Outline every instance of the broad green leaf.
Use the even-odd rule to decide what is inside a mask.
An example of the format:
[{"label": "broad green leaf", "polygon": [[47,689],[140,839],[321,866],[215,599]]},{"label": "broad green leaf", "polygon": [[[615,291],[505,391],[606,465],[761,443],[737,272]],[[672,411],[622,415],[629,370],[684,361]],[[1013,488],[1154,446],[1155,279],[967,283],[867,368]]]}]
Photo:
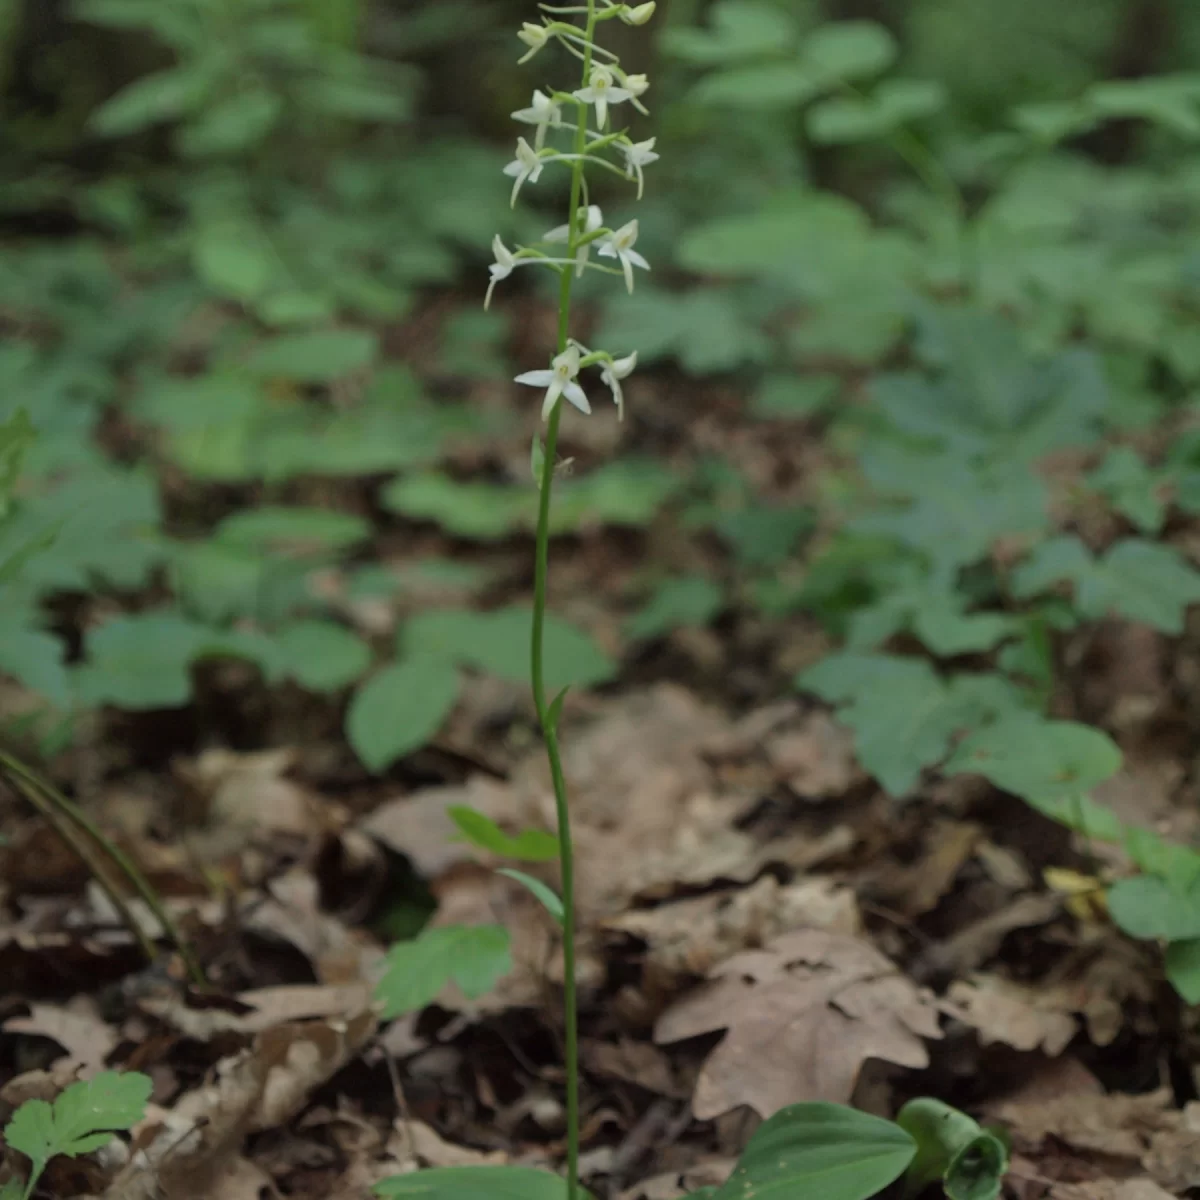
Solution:
[{"label": "broad green leaf", "polygon": [[894,79],[883,81],[869,96],[831,97],[809,111],[807,121],[809,132],[815,142],[827,144],[846,144],[884,139],[906,124],[937,113],[945,106],[946,90],[936,81]]},{"label": "broad green leaf", "polygon": [[303,687],[316,692],[334,691],[359,679],[371,663],[371,651],[366,642],[340,624],[330,621],[309,619],[292,622],[281,629],[276,635],[289,672]]},{"label": "broad green leaf", "polygon": [[1200,1005],[1200,936],[1172,942],[1166,946],[1164,961],[1167,978],[1178,993],[1188,1005]]},{"label": "broad green leaf", "polygon": [[871,21],[844,21],[828,23],[820,27],[804,40],[801,57],[825,88],[873,76],[888,68],[896,58],[898,50],[895,40],[884,26]]},{"label": "broad green leaf", "polygon": [[801,1195],[828,1200],[866,1200],[881,1191],[904,1172],[917,1148],[908,1133],[892,1122],[839,1105],[818,1102],[793,1105],[775,1114],[756,1130],[729,1179],[712,1193],[712,1200],[792,1200]]},{"label": "broad green leaf", "polygon": [[[384,1197],[410,1197],[416,1200],[567,1200],[567,1182],[556,1175],[530,1168],[503,1166],[443,1168],[414,1172],[385,1180],[374,1186],[374,1194]],[[587,1193],[580,1189],[580,1200],[588,1200]]]},{"label": "broad green leaf", "polygon": [[989,727],[975,731],[965,738],[943,769],[948,773],[980,773],[997,787],[1037,803],[1067,802],[1112,777],[1121,767],[1122,757],[1119,748],[1101,730],[1068,721],[1052,721],[1029,712],[1006,715]]},{"label": "broad green leaf", "polygon": [[1107,119],[1122,119],[1139,118],[1161,126],[1168,131],[1191,141],[1200,140],[1200,75],[1191,73],[1171,76],[1161,75],[1153,78],[1113,80],[1093,85],[1085,95],[1085,103],[1089,109]]},{"label": "broad green leaf", "polygon": [[321,508],[263,506],[238,512],[227,518],[217,527],[216,536],[223,544],[233,546],[313,552],[345,548],[366,539],[370,532],[370,524],[361,517]]},{"label": "broad green leaf", "polygon": [[173,612],[165,611],[118,617],[87,632],[85,643],[85,665],[80,669],[79,682],[83,698],[90,704],[109,704],[134,711],[185,706],[190,701],[192,688],[190,666],[202,650],[210,630]]},{"label": "broad green leaf", "polygon": [[695,104],[751,111],[793,110],[819,94],[822,89],[822,82],[806,65],[797,61],[782,61],[735,67],[715,72],[701,79],[687,94],[688,101]]},{"label": "broad green leaf", "polygon": [[670,357],[677,358],[686,371],[699,375],[711,374],[765,361],[770,356],[770,345],[760,329],[726,290],[709,287],[683,294],[644,288],[607,306],[598,339],[637,351],[641,361],[648,363]]},{"label": "broad green leaf", "polygon": [[1142,622],[1165,633],[1177,635],[1182,631],[1186,608],[1200,599],[1200,573],[1171,547],[1146,540],[1130,538],[1116,542],[1101,558],[1094,558],[1077,537],[1062,536],[1041,544],[1013,575],[1013,591],[1019,597],[1034,596],[1063,581],[1074,585],[1076,606],[1084,616],[1097,619],[1116,615]]},{"label": "broad green leaf", "polygon": [[259,226],[251,220],[222,219],[198,227],[192,249],[192,261],[201,279],[217,293],[244,303],[260,297],[271,283],[277,271],[277,256]]},{"label": "broad green leaf", "polygon": [[522,871],[509,868],[502,868],[497,872],[520,883],[530,891],[546,909],[561,929],[565,922],[565,910],[561,897],[542,881]]},{"label": "broad green leaf", "polygon": [[[1170,942],[1184,942],[1200,938],[1200,882],[1186,888],[1172,886],[1167,880],[1148,875],[1118,881],[1107,892],[1107,905],[1114,922],[1129,935],[1143,939],[1164,939]],[[1183,958],[1190,957],[1190,952],[1184,951]]]},{"label": "broad green leaf", "polygon": [[193,157],[234,154],[256,147],[272,131],[283,113],[284,103],[278,92],[253,86],[208,105],[178,133],[177,143],[184,154]]},{"label": "broad green leaf", "polygon": [[765,418],[790,419],[798,420],[817,415],[829,409],[842,390],[842,380],[833,374],[814,373],[801,375],[791,374],[774,374],[766,376],[752,400],[753,415]]},{"label": "broad green leaf", "polygon": [[370,678],[354,695],[346,714],[346,734],[350,744],[364,764],[372,771],[383,771],[398,759],[422,747],[434,737],[457,702],[460,685],[458,671],[445,657],[419,652],[400,663],[386,667]]},{"label": "broad green leaf", "polygon": [[449,806],[447,813],[463,835],[463,840],[497,855],[529,862],[551,861],[558,858],[559,851],[558,840],[554,835],[542,830],[529,829],[515,836],[507,835],[490,817],[467,806]]},{"label": "broad green leaf", "polygon": [[54,1102],[54,1118],[57,1134],[61,1140],[58,1152],[69,1155],[90,1151],[98,1147],[92,1139],[103,1131],[126,1130],[142,1119],[153,1087],[150,1077],[137,1072],[121,1073],[109,1071],[97,1075],[93,1079],[73,1084],[62,1092]]},{"label": "broad green leaf", "polygon": [[720,514],[715,523],[715,530],[729,546],[738,562],[746,567],[759,569],[777,567],[794,555],[797,544],[803,536],[811,533],[816,524],[816,514],[812,509],[801,505],[781,506],[753,503],[744,507]]},{"label": "broad green leaf", "polygon": [[[856,754],[863,765],[893,795],[905,795],[917,781],[922,770],[941,761],[948,753],[955,733],[1013,708],[1018,702],[1014,692],[996,677],[963,675],[945,683],[923,660],[845,652],[832,655],[798,676],[795,685],[838,705],[838,718],[855,731]],[[994,680],[1001,687],[979,688],[980,683]]]},{"label": "broad green leaf", "polygon": [[32,1162],[34,1175],[39,1175],[50,1158],[60,1154],[72,1157],[98,1149],[110,1140],[113,1131],[130,1129],[142,1117],[153,1086],[149,1077],[139,1073],[103,1072],[92,1079],[73,1083],[55,1099],[53,1106],[42,1100],[27,1101],[19,1107],[3,1133],[8,1146],[27,1156]]},{"label": "broad green leaf", "polygon": [[386,970],[376,989],[377,997],[384,1007],[385,1020],[420,1010],[431,1004],[449,982],[454,981],[470,999],[477,998],[489,990],[511,967],[508,931],[501,926],[480,925],[476,926],[446,926],[425,930],[413,940],[394,944],[388,952]]},{"label": "broad green leaf", "polygon": [[708,578],[697,575],[664,580],[655,591],[646,605],[625,623],[625,631],[628,637],[639,639],[661,637],[679,628],[708,625],[715,617],[723,605],[723,590]]},{"label": "broad green leaf", "polygon": [[197,108],[208,99],[216,79],[207,61],[199,61],[194,64],[175,67],[143,76],[124,88],[94,111],[90,119],[91,127],[104,136],[120,137],[139,132],[153,125],[174,120]]},{"label": "broad green leaf", "polygon": [[[401,647],[487,672],[520,684],[530,679],[531,610],[519,605],[484,613],[452,609],[428,611],[409,619],[400,632]],[[546,616],[544,631],[545,687],[555,690],[568,685],[587,686],[607,681],[614,676],[617,667],[586,633],[550,613]]]},{"label": "broad green leaf", "polygon": [[378,340],[375,334],[367,330],[332,329],[299,334],[283,334],[258,346],[247,360],[246,367],[252,373],[263,377],[284,379],[304,383],[328,383],[363,369],[374,361],[378,352]]},{"label": "broad green leaf", "polygon": [[665,52],[679,59],[698,65],[716,65],[778,54],[796,42],[799,30],[795,22],[776,6],[751,0],[722,0],[712,8],[711,29],[682,28],[666,30],[661,37]]},{"label": "broad green leaf", "polygon": [[1161,491],[1166,479],[1165,472],[1152,470],[1131,446],[1120,446],[1112,449],[1098,467],[1085,477],[1088,485],[1100,493],[1116,511],[1125,516],[1144,533],[1155,534],[1160,530],[1165,518],[1166,504]]},{"label": "broad green leaf", "polygon": [[957,454],[926,454],[881,440],[870,443],[861,458],[862,470],[882,502],[846,524],[855,533],[890,537],[925,556],[935,577],[946,577],[962,567],[987,559],[998,539],[1042,533],[1049,525],[1048,500],[1045,486],[1038,478],[1003,467],[974,467]]},{"label": "broad green leaf", "polygon": [[61,709],[69,708],[70,686],[67,670],[64,665],[64,645],[58,638],[40,629],[27,627],[15,621],[11,624],[0,618],[0,672],[9,675],[31,691],[37,693]]}]

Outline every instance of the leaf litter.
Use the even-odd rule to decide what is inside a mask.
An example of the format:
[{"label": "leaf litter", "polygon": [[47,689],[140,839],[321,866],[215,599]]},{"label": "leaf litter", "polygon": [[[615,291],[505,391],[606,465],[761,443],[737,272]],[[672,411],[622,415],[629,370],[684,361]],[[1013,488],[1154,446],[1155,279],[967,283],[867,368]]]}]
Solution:
[{"label": "leaf litter", "polygon": [[[598,1196],[667,1200],[723,1181],[757,1120],[798,1099],[848,1100],[889,1112],[914,1093],[937,1093],[1007,1124],[1015,1138],[1013,1196],[1059,1200],[1160,1200],[1198,1185],[1196,1116],[1177,1092],[1158,1091],[1160,1062],[1185,1067],[1194,1029],[1164,1030],[1152,956],[1049,885],[1047,870],[1121,871],[1122,856],[1070,837],[977,778],[922,778],[901,807],[880,795],[844,725],[823,706],[779,698],[778,671],[754,661],[763,651],[799,671],[827,649],[826,636],[799,624],[764,644],[748,626],[663,639],[659,666],[602,694],[572,693],[565,711],[565,751],[578,847],[588,1184]],[[54,1176],[55,1194],[123,1199],[362,1195],[379,1180],[423,1167],[509,1164],[550,1169],[561,1162],[560,944],[553,922],[523,887],[494,873],[501,860],[457,840],[450,809],[468,804],[509,835],[554,829],[552,797],[520,685],[484,676],[471,681],[437,742],[379,781],[348,768],[328,740],[253,752],[211,747],[179,756],[159,778],[135,777],[118,761],[97,806],[143,862],[213,966],[213,989],[189,989],[176,962],[142,971],[133,942],[56,841],[23,817],[10,820],[5,876],[12,920],[0,933],[0,967],[10,984],[0,1034],[20,1064],[0,1091],[7,1110],[110,1068],[143,1069],[154,1079],[154,1103],[121,1151]],[[1160,643],[1110,622],[1082,657],[1077,703],[1127,741],[1127,766],[1098,793],[1120,815],[1184,837],[1192,825],[1171,672]],[[432,911],[431,928],[499,924],[508,930],[513,968],[490,993],[474,998],[451,985],[414,1015],[381,1023],[372,996],[394,928],[411,928]],[[617,591],[637,569],[636,557],[595,528],[554,573],[564,596],[579,595],[607,647],[617,646]],[[1003,1097],[1010,1087],[1060,1065],[1074,1072],[1054,1100]],[[736,447],[763,482],[777,474],[778,448],[742,434]],[[356,602],[363,631],[386,637],[404,606]],[[713,419],[696,436],[719,446],[726,431]],[[554,867],[533,863],[528,872],[554,887]],[[179,825],[163,829],[163,799]],[[504,555],[487,553],[492,579]]]}]

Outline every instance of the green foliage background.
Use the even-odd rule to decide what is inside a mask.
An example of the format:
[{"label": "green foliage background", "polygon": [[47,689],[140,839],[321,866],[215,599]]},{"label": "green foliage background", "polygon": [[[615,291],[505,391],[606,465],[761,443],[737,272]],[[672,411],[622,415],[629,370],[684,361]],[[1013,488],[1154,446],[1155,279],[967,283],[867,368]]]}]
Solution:
[{"label": "green foliage background", "polygon": [[[629,30],[630,68],[650,71],[658,163],[639,214],[652,272],[632,299],[602,300],[585,285],[601,344],[638,355],[659,390],[746,397],[741,420],[779,442],[822,447],[819,475],[793,501],[753,480],[730,459],[657,437],[654,413],[633,412],[628,452],[563,480],[554,533],[617,528],[697,552],[649,555],[603,640],[562,615],[549,628],[555,684],[600,685],[679,627],[816,619],[843,647],[793,681],[854,729],[861,762],[888,792],[909,795],[932,770],[974,772],[1093,836],[1134,837],[1094,812],[1087,792],[1120,768],[1110,733],[1074,723],[1063,647],[1104,620],[1132,621],[1179,638],[1200,590],[1186,534],[1200,507],[1200,9],[1190,0],[908,0],[668,0],[650,36]],[[82,737],[84,715],[193,709],[208,695],[305,695],[370,772],[385,772],[437,736],[473,673],[522,683],[526,591],[496,564],[533,526],[527,437],[487,388],[511,375],[534,285],[488,314],[476,309],[490,237],[535,235],[562,197],[550,182],[536,194],[546,209],[510,212],[500,170],[510,150],[509,112],[529,99],[511,31],[534,7],[514,0],[0,0],[0,376],[1,462],[24,454],[0,528],[1,563],[0,670],[21,689],[4,722],[49,753]],[[1133,931],[1171,940],[1176,984],[1196,993],[1194,861],[1136,836],[1134,858],[1150,876],[1114,908]],[[1165,888],[1184,915],[1160,929],[1135,907]],[[1043,469],[1052,457],[1076,454],[1085,465],[1069,479]],[[383,628],[355,616],[381,602],[394,619]],[[596,188],[615,225],[623,194]],[[442,312],[418,347],[404,336]]]}]

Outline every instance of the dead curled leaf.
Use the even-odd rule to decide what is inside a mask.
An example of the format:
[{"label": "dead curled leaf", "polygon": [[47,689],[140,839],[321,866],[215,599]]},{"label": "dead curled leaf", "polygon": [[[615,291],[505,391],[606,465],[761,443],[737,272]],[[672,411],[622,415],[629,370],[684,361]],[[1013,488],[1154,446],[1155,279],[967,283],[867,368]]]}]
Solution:
[{"label": "dead curled leaf", "polygon": [[655,1041],[666,1044],[725,1029],[727,1034],[703,1065],[692,1102],[696,1117],[707,1120],[744,1104],[766,1117],[791,1103],[812,1099],[848,1103],[863,1063],[874,1058],[915,1069],[929,1065],[924,1040],[942,1037],[933,998],[900,975],[890,961],[864,941],[816,930],[804,930],[779,936],[762,949],[735,954],[711,973],[710,981],[669,1008],[655,1027]]},{"label": "dead curled leaf", "polygon": [[160,1195],[166,1200],[217,1200],[222,1175],[239,1154],[245,1138],[252,1133],[276,1127],[294,1117],[315,1090],[362,1050],[377,1026],[374,1012],[367,1010],[345,1020],[295,1022],[277,1026],[258,1035],[248,1050],[218,1063],[211,1082],[185,1094],[163,1120],[147,1122],[136,1138],[133,1158],[104,1193],[104,1200],[131,1200]]},{"label": "dead curled leaf", "polygon": [[1189,1103],[1182,1111],[1175,1109],[1169,1089],[1139,1095],[1068,1093],[1032,1102],[1008,1102],[994,1107],[992,1115],[1009,1128],[1015,1149],[1035,1158],[1049,1139],[1087,1160],[1096,1157],[1109,1164],[1122,1160],[1141,1169],[1156,1185],[1178,1195],[1200,1185],[1200,1103]]},{"label": "dead curled leaf", "polygon": [[1077,1031],[1079,1025],[1068,1009],[1061,1007],[1054,992],[1024,986],[995,975],[980,974],[967,981],[955,981],[946,996],[955,1009],[955,1015],[977,1030],[984,1045],[998,1042],[1025,1051],[1040,1049],[1052,1056],[1062,1053]]}]

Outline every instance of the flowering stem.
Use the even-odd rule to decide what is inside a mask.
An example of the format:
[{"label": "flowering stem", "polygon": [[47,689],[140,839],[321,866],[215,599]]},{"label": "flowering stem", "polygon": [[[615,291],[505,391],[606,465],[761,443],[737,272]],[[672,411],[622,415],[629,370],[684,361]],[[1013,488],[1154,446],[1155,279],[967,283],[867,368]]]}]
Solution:
[{"label": "flowering stem", "polygon": [[[575,926],[574,861],[568,799],[558,740],[557,714],[547,702],[544,675],[544,636],[549,538],[549,520],[559,426],[564,403],[560,399],[549,416],[543,453],[535,553],[535,573],[531,647],[531,673],[535,707],[545,743],[555,797],[563,911],[564,1004],[567,1144],[567,1200],[577,1200],[579,1189],[580,1111]],[[579,100],[579,120],[575,132],[571,177],[566,258],[572,259],[581,244],[580,205],[584,184],[585,148],[587,144],[587,104]],[[567,350],[574,271],[561,272],[557,336],[557,354]],[[591,70],[593,41],[597,19],[595,0],[587,0],[581,88],[587,86]]]}]

